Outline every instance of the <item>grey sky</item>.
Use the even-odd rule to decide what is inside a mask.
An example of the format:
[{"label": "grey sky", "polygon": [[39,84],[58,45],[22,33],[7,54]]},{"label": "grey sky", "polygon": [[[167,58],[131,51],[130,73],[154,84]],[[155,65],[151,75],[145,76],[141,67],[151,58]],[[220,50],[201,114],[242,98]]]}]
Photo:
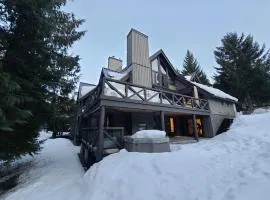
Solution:
[{"label": "grey sky", "polygon": [[82,68],[81,73],[81,81],[85,81],[91,83],[97,83],[100,73],[101,67],[106,67],[108,55],[123,59],[125,66],[126,62],[126,38],[127,34],[131,28],[135,28],[149,36],[150,48],[150,55],[162,48],[174,66],[178,68],[182,66],[183,60],[187,49],[193,52],[201,66],[209,76],[213,75],[215,71],[213,67],[216,66],[213,51],[220,43],[221,38],[228,32],[235,32],[239,33],[252,34],[257,41],[261,44],[265,43],[267,48],[270,48],[270,0],[203,0],[188,0],[184,1],[180,0],[93,0],[74,0],[74,2],[69,2],[65,9],[74,13],[78,17],[87,20],[81,28],[87,31],[85,37],[74,45],[71,52],[80,55],[81,59],[80,63]]}]

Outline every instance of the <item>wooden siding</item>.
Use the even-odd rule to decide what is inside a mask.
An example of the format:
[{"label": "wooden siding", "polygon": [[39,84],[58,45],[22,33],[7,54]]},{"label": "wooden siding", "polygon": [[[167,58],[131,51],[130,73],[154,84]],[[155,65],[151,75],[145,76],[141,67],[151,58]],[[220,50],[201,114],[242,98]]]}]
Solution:
[{"label": "wooden siding", "polygon": [[235,118],[236,114],[235,105],[234,103],[229,103],[221,101],[213,100],[209,100],[209,106],[211,114],[210,116],[212,128],[212,137],[214,137],[219,129],[224,119],[231,119]]},{"label": "wooden siding", "polygon": [[148,37],[145,35],[133,29],[132,29],[128,35],[127,38],[127,66],[132,65],[130,64],[136,63],[143,66],[150,67],[149,62],[149,54]]},{"label": "wooden siding", "polygon": [[127,66],[131,66],[132,68],[132,83],[148,87],[152,87],[152,79],[150,63],[149,58],[149,54],[148,37],[145,35],[133,29],[132,29],[128,35],[127,38]]},{"label": "wooden siding", "polygon": [[147,87],[152,87],[152,81],[151,68],[143,66],[141,66],[137,64],[133,64],[132,79],[134,84],[136,84]]},{"label": "wooden siding", "polygon": [[211,111],[211,114],[227,116],[234,118],[236,116],[234,104],[233,103],[229,103],[220,101],[213,100],[209,100],[209,107]]}]

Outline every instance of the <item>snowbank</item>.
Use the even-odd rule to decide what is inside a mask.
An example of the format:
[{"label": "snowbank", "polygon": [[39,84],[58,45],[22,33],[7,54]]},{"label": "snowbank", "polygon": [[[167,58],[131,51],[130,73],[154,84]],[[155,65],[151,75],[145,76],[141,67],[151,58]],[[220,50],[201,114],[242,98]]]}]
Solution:
[{"label": "snowbank", "polygon": [[147,200],[152,199],[164,200],[171,199],[182,199],[186,200],[197,199],[241,199],[246,200],[263,199],[268,200],[270,195],[270,114],[266,113],[259,115],[247,115],[238,117],[228,132],[209,140],[204,140],[198,143],[186,145],[182,145],[181,150],[169,153],[155,154],[130,153],[123,150],[119,153],[105,158],[102,162],[95,164],[86,174],[84,178],[85,185],[87,185],[87,191],[85,195],[85,199],[94,200],[132,200],[143,199]]},{"label": "snowbank", "polygon": [[130,137],[134,138],[161,138],[166,137],[166,133],[164,131],[156,130],[142,130],[137,132]]},{"label": "snowbank", "polygon": [[270,109],[266,108],[258,108],[254,110],[253,113],[254,114],[260,114],[270,112]]},{"label": "snowbank", "polygon": [[[79,148],[74,146],[69,140],[65,139],[47,139],[43,145],[43,148],[39,155],[34,158],[28,172],[24,173],[20,178],[20,183],[17,187],[7,194],[5,196],[3,199],[8,200],[55,200],[67,200],[80,199],[81,194],[83,194],[81,182],[84,172],[79,162],[77,154],[79,152]],[[44,137],[45,132],[42,132],[41,137],[45,138]]]},{"label": "snowbank", "polygon": [[202,141],[198,143],[183,145],[179,149],[169,153],[156,154],[129,152],[123,150],[104,159],[90,168],[83,177],[83,171],[79,163],[77,154],[79,149],[73,146],[69,141],[64,139],[46,140],[43,150],[35,159],[34,165],[28,173],[24,175],[24,182],[2,199],[9,200],[37,200],[63,200],[139,200],[166,200],[170,199],[181,200],[193,200],[197,199],[204,200],[229,200],[233,199],[242,200],[268,200],[270,196],[270,112],[257,115],[241,115],[237,117],[229,131],[212,139]]}]

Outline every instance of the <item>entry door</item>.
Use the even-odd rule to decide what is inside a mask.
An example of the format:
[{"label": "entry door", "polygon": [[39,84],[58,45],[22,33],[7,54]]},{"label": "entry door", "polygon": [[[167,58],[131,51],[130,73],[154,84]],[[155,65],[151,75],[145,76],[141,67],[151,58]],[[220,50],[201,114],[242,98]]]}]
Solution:
[{"label": "entry door", "polygon": [[[196,126],[198,134],[199,137],[200,135],[200,137],[204,135],[203,124],[202,119],[200,118],[196,118]],[[194,126],[193,119],[188,119],[188,135],[190,136],[194,136]]]}]

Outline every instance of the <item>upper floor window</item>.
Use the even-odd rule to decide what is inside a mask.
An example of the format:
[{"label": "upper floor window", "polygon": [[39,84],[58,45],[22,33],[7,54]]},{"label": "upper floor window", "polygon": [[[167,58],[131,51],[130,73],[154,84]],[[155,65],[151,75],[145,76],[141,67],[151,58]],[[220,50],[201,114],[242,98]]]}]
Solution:
[{"label": "upper floor window", "polygon": [[160,70],[163,75],[166,75],[167,74],[165,69],[162,65],[161,63],[160,65]]},{"label": "upper floor window", "polygon": [[158,72],[158,60],[156,59],[154,59],[151,64],[152,64],[152,70]]},{"label": "upper floor window", "polygon": [[167,85],[167,74],[166,69],[162,64],[158,62],[158,59],[154,59],[151,63],[152,69],[152,83],[155,85],[160,85],[158,86],[166,87]]}]

